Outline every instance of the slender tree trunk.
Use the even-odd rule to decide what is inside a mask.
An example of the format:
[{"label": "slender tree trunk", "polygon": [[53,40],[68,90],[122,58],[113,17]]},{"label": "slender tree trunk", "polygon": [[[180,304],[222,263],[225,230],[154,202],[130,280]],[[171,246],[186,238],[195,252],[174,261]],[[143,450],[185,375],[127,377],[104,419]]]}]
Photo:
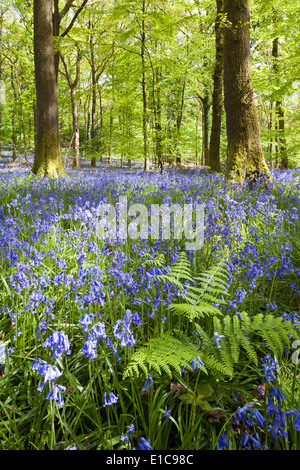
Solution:
[{"label": "slender tree trunk", "polygon": [[[148,119],[147,102],[146,79],[145,53],[146,42],[145,27],[145,21],[143,16],[141,24],[142,25],[141,32],[141,50],[142,72],[142,87],[143,109],[143,127],[144,149],[144,171],[148,171],[150,166],[149,163],[149,154],[148,131]],[[142,14],[144,15],[146,10],[145,0],[143,0],[142,10]]]},{"label": "slender tree trunk", "polygon": [[153,81],[153,102],[154,114],[155,136],[155,155],[157,159],[157,163],[161,173],[162,173],[163,169],[162,141],[162,135],[161,112],[161,99],[160,94],[161,96],[160,84],[161,76],[159,68],[157,67],[154,72]]},{"label": "slender tree trunk", "polygon": [[[0,156],[1,158],[2,146],[2,96],[0,96]],[[2,60],[0,55],[0,87],[2,87],[2,62],[1,64]],[[2,90],[0,90],[0,94],[2,94]],[[1,41],[1,37],[0,35],[0,39]]]},{"label": "slender tree trunk", "polygon": [[12,119],[12,137],[13,157],[13,161],[15,162],[17,158],[17,153],[16,148],[17,144],[16,139],[16,109],[17,99],[17,95],[15,87],[14,78],[13,67],[11,67],[11,83],[14,95],[14,101]]},{"label": "slender tree trunk", "polygon": [[208,167],[209,165],[209,118],[210,104],[208,87],[206,86],[205,85],[204,96],[202,99],[202,161],[204,165]]},{"label": "slender tree trunk", "polygon": [[199,118],[197,113],[196,117],[195,134],[195,165],[198,166],[198,126]]},{"label": "slender tree trunk", "polygon": [[260,132],[253,88],[250,52],[250,0],[224,0],[224,11],[227,15],[228,26],[224,28],[224,101],[226,113],[226,120],[228,144],[228,163],[226,175],[234,180],[241,181],[247,176],[253,178],[260,173],[270,174],[263,155]]},{"label": "slender tree trunk", "polygon": [[23,136],[24,156],[25,161],[28,165],[27,154],[27,141],[24,116],[23,106],[23,102],[21,88],[19,83],[18,80],[16,80],[19,98],[20,106],[20,112],[22,131]]},{"label": "slender tree trunk", "polygon": [[[2,124],[2,99],[4,102],[5,96],[4,97],[5,92],[5,88],[4,90],[1,88],[5,86],[2,82],[2,59],[1,50],[0,52],[0,102],[0,156],[1,158],[2,144],[2,134],[1,130]],[[4,15],[6,10],[1,6],[0,13],[0,45],[2,41],[3,27]]]},{"label": "slender tree trunk", "polygon": [[223,4],[223,0],[217,0],[217,17],[215,23],[216,61],[213,78],[214,86],[212,100],[212,124],[210,137],[209,158],[209,165],[212,171],[217,172],[221,172],[220,153],[221,126],[222,120],[223,98],[223,28],[222,24]]},{"label": "slender tree trunk", "polygon": [[80,167],[80,160],[79,162],[80,153],[79,151],[80,145],[79,125],[78,120],[79,122],[78,115],[78,109],[76,97],[76,90],[73,88],[71,91],[72,114],[73,130],[73,149],[74,153],[73,160],[73,168],[75,169],[79,169]]},{"label": "slender tree trunk", "polygon": [[101,164],[103,160],[104,145],[103,138],[103,112],[102,95],[102,91],[103,90],[99,89],[99,105],[100,119],[99,138],[99,143],[100,159]]},{"label": "slender tree trunk", "polygon": [[95,168],[97,166],[96,163],[96,154],[95,156],[96,148],[96,111],[97,99],[96,84],[97,86],[96,73],[95,62],[92,38],[90,39],[91,57],[90,63],[91,67],[92,89],[92,98],[91,121],[91,130],[92,150],[93,154],[92,156],[91,163],[91,167]]},{"label": "slender tree trunk", "polygon": [[[278,138],[279,150],[281,162],[281,169],[288,169],[288,158],[286,145],[285,130],[285,124],[284,111],[283,107],[282,98],[278,98],[276,101],[275,113],[278,124]],[[273,41],[272,53],[273,63],[273,68],[276,80],[279,81],[279,39],[277,36]]]},{"label": "slender tree trunk", "polygon": [[181,127],[183,116],[184,104],[185,94],[185,90],[186,82],[184,78],[184,81],[180,90],[178,97],[177,105],[178,109],[177,108],[176,124],[175,135],[174,150],[176,166],[180,167],[182,163],[181,160],[181,153],[179,147],[180,139]]},{"label": "slender tree trunk", "polygon": [[112,102],[110,109],[109,126],[109,146],[108,159],[108,163],[110,164],[112,163],[113,145],[113,132],[114,114],[114,107]]},{"label": "slender tree trunk", "polygon": [[269,161],[270,167],[272,168],[274,167],[272,154],[273,152],[273,134],[272,136],[273,128],[273,116],[272,114],[273,104],[274,103],[270,102],[269,107],[269,119],[268,123],[269,141],[269,149],[268,147]]},{"label": "slender tree trunk", "polygon": [[76,93],[80,78],[80,70],[81,54],[79,50],[77,50],[76,71],[76,75],[74,81],[72,81],[71,74],[64,56],[60,52],[60,56],[64,66],[67,80],[69,85],[70,91],[72,110],[72,121],[73,135],[72,139],[73,155],[73,169],[80,169],[80,159],[79,161],[80,153],[80,143],[79,124],[78,109]]},{"label": "slender tree trunk", "polygon": [[34,51],[35,73],[37,105],[37,128],[35,154],[32,170],[34,174],[52,177],[56,177],[65,174],[61,158],[61,154],[59,134],[58,104],[54,57],[53,31],[52,14],[52,0],[34,0]]}]

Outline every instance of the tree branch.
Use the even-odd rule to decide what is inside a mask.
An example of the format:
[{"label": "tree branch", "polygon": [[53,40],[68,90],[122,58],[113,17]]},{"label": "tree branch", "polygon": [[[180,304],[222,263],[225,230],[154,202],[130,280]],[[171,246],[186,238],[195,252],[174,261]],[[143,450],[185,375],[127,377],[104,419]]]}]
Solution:
[{"label": "tree branch", "polygon": [[63,18],[68,12],[72,6],[74,1],[75,0],[67,0],[67,1],[64,7],[60,13],[59,16],[61,21]]},{"label": "tree branch", "polygon": [[[66,36],[73,26],[77,18],[85,6],[87,4],[88,0],[84,0],[82,4],[78,9],[75,14],[66,30],[59,36],[63,37]],[[67,3],[73,3],[71,0]]]}]

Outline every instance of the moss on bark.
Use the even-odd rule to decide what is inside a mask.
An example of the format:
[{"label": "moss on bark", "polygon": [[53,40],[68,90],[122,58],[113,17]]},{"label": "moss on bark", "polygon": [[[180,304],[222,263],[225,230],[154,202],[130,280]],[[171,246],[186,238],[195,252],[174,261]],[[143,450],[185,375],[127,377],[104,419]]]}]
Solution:
[{"label": "moss on bark", "polygon": [[224,29],[224,101],[226,112],[226,120],[228,143],[228,164],[226,173],[227,177],[236,181],[241,181],[248,177],[256,177],[260,172],[269,175],[269,171],[263,155],[258,118],[253,89],[250,50],[250,0],[224,0],[224,11],[227,15],[228,24]]}]

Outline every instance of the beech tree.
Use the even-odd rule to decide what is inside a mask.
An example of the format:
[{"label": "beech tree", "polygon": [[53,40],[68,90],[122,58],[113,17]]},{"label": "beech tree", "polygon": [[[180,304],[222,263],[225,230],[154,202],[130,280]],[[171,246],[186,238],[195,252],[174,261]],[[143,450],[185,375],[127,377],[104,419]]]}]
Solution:
[{"label": "beech tree", "polygon": [[250,50],[250,0],[224,0],[224,10],[227,20],[227,24],[224,30],[224,101],[226,113],[226,120],[228,144],[228,155],[227,176],[231,175],[235,180],[241,180],[247,176],[253,177],[259,173],[269,174],[269,171],[263,155],[258,117],[253,89]]},{"label": "beech tree", "polygon": [[[6,102],[0,109],[0,139],[3,148],[12,150],[16,163],[31,155],[34,132],[36,147],[33,171],[40,174],[63,174],[59,144],[69,153],[72,135],[76,167],[79,157],[89,159],[94,167],[98,158],[100,162],[143,165],[146,170],[153,166],[162,170],[165,165],[206,165],[214,172],[228,166],[227,174],[241,180],[245,168],[248,175],[268,172],[265,157],[270,167],[294,167],[298,165],[300,120],[299,67],[299,21],[295,2],[251,0],[251,25],[248,0],[185,1],[145,0],[68,0],[36,1],[33,9],[31,0],[2,0],[0,11],[0,73],[5,84]],[[81,57],[79,82],[79,60],[77,70],[76,71],[76,43]],[[53,49],[56,86],[53,80]],[[32,38],[34,28],[34,49]]]},{"label": "beech tree", "polygon": [[57,87],[55,68],[54,51],[53,26],[52,0],[34,0],[34,56],[35,72],[36,94],[36,137],[34,163],[32,169],[34,174],[52,177],[65,174],[62,162],[59,134],[59,121],[58,110]]},{"label": "beech tree", "polygon": [[61,60],[63,64],[65,71],[65,76],[67,80],[70,89],[70,93],[72,109],[73,137],[72,135],[72,145],[74,153],[73,158],[73,168],[78,170],[80,166],[79,157],[79,147],[80,143],[79,126],[78,107],[76,94],[80,78],[80,64],[82,57],[82,53],[77,45],[76,67],[76,71],[74,79],[72,80],[71,72],[68,65],[67,61],[62,53],[60,53]]}]

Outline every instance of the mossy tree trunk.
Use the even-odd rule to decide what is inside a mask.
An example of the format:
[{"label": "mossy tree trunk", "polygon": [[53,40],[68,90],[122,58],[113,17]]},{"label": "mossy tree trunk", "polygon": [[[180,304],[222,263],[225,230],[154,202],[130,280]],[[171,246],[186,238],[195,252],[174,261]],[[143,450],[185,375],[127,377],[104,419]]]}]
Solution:
[{"label": "mossy tree trunk", "polygon": [[250,0],[224,0],[224,12],[227,16],[227,24],[224,30],[224,47],[223,51],[224,77],[224,101],[226,113],[226,120],[228,144],[228,157],[227,176],[237,181],[241,181],[247,176],[254,178],[260,173],[270,174],[263,155],[260,132],[253,88],[250,51]]},{"label": "mossy tree trunk", "polygon": [[32,170],[34,174],[45,176],[54,177],[65,174],[62,162],[59,135],[58,105],[54,55],[52,0],[34,0],[34,52],[35,74],[37,106],[36,125],[36,136],[35,155]]}]

